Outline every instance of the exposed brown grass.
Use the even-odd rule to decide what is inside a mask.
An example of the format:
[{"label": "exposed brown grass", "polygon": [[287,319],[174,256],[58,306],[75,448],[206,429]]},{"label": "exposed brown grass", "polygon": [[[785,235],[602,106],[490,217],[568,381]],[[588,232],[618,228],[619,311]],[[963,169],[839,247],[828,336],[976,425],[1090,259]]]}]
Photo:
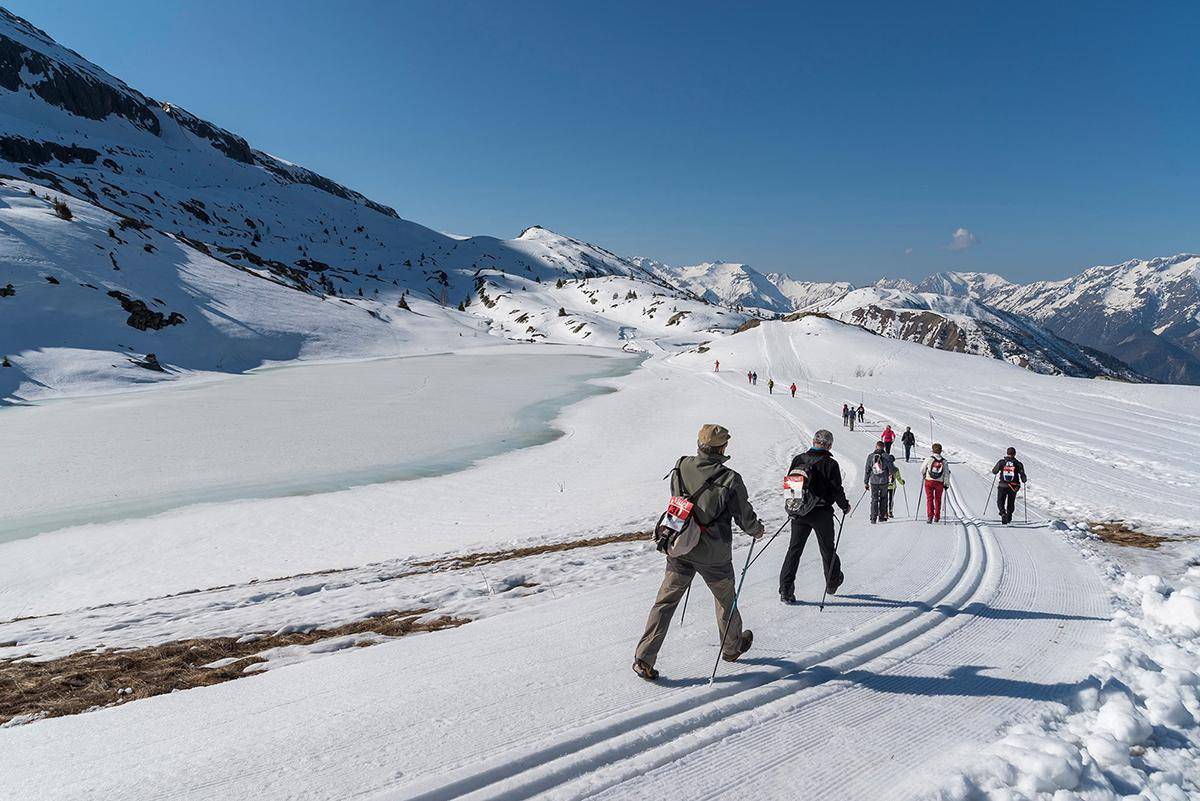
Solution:
[{"label": "exposed brown grass", "polygon": [[[81,652],[48,661],[13,659],[0,660],[0,725],[22,714],[53,718],[180,690],[216,684],[251,675],[243,672],[247,666],[265,660],[256,655],[270,648],[291,645],[308,645],[332,637],[371,632],[395,638],[412,633],[433,631],[464,625],[469,619],[446,616],[419,621],[429,610],[394,611],[330,628],[260,637],[250,642],[240,642],[233,637],[187,639],[149,647]],[[228,657],[237,660],[223,667],[209,669],[202,666]]]},{"label": "exposed brown grass", "polygon": [[1093,522],[1089,524],[1090,531],[1104,541],[1119,545],[1149,549],[1156,549],[1164,542],[1171,542],[1175,538],[1148,534],[1136,531],[1127,527],[1123,521],[1106,521],[1102,522]]}]

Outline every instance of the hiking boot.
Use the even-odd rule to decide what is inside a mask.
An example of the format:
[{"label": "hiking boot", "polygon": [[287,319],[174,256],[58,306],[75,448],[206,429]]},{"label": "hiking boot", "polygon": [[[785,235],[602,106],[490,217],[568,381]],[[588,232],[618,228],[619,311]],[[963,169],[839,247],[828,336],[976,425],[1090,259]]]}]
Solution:
[{"label": "hiking boot", "polygon": [[659,672],[652,666],[640,659],[635,659],[632,668],[635,673],[644,680],[651,681],[656,681],[659,677]]},{"label": "hiking boot", "polygon": [[798,603],[794,595],[790,593],[780,593],[780,600],[782,604],[789,605],[794,605]]},{"label": "hiking boot", "polygon": [[930,517],[928,518],[927,519],[927,524],[931,524],[933,523],[933,519],[934,518]]},{"label": "hiking boot", "polygon": [[844,581],[844,575],[840,570],[838,574],[832,581],[827,582],[826,592],[830,595],[835,595]]},{"label": "hiking boot", "polygon": [[750,649],[753,641],[753,632],[749,630],[745,630],[742,634],[739,643],[739,650],[735,655],[723,654],[722,659],[728,662],[735,662]]}]

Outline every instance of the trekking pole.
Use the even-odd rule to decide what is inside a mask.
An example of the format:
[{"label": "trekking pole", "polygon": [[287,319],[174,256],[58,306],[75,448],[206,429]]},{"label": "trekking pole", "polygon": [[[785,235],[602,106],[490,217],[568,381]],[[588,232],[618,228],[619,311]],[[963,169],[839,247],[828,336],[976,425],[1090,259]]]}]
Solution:
[{"label": "trekking pole", "polygon": [[1025,524],[1028,524],[1028,512],[1027,491],[1027,487],[1022,483],[1022,490],[1024,509],[1024,520]]},{"label": "trekking pole", "polygon": [[751,562],[751,557],[754,551],[754,543],[752,540],[747,556],[746,564],[744,565],[738,585],[729,611],[725,617],[725,624],[713,669],[708,684],[711,685],[714,681],[721,657],[722,656],[729,629],[729,625],[733,615],[737,610],[737,605],[741,590],[744,584],[745,576]]},{"label": "trekking pole", "polygon": [[918,503],[918,505],[913,515],[913,521],[915,522],[918,520],[921,508],[921,503],[925,503],[928,509],[928,504],[927,497],[928,489],[925,485],[925,480],[923,477],[921,484],[922,488],[921,497]]},{"label": "trekking pole", "polygon": [[859,505],[865,497],[868,491],[865,489],[863,493],[855,504],[849,516],[853,516],[854,513]]},{"label": "trekking pole", "polygon": [[[837,550],[840,543],[840,538],[846,517],[844,513],[839,525],[838,532],[835,539],[834,554],[835,558],[837,555]],[[828,580],[827,578],[825,590],[822,597],[819,608],[819,611],[823,612],[823,610],[828,592]]]},{"label": "trekking pole", "polygon": [[906,485],[902,483],[901,485],[902,491],[903,496],[905,501],[906,513],[910,513],[911,509],[907,500]]},{"label": "trekking pole", "polygon": [[749,564],[747,567],[752,566],[765,551],[773,541],[777,538],[784,528],[791,521],[791,516],[789,515],[780,527],[765,544],[759,551],[759,552]]},{"label": "trekking pole", "polygon": [[983,510],[980,515],[980,519],[986,519],[987,504],[991,501],[992,496],[992,492],[995,487],[998,480],[998,475],[996,475],[989,489]]},{"label": "trekking pole", "polygon": [[680,626],[682,626],[684,622],[688,600],[690,596],[690,590],[691,584],[689,584],[687,589],[685,593],[680,620]]}]

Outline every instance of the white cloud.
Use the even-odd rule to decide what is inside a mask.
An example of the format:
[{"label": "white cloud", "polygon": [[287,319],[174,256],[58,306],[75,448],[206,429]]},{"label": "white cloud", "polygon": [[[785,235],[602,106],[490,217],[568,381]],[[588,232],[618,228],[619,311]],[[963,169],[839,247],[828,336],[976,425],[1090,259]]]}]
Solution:
[{"label": "white cloud", "polygon": [[907,247],[909,248],[905,248],[904,253],[906,255],[912,255],[914,251],[912,247]]},{"label": "white cloud", "polygon": [[975,234],[966,228],[960,227],[953,234],[951,243],[947,246],[949,250],[956,251],[962,251],[979,244],[979,241]]}]

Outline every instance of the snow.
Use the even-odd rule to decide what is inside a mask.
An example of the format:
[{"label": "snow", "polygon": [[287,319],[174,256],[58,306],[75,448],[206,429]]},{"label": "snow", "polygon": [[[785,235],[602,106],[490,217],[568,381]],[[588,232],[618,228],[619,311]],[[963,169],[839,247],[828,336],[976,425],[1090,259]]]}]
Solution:
[{"label": "snow", "polygon": [[[548,424],[561,407],[604,389],[587,381],[634,369],[637,358],[596,348],[512,346],[446,354],[261,369],[248,375],[197,380],[166,386],[155,392],[133,392],[0,409],[0,452],[26,454],[20,461],[0,463],[0,480],[7,492],[0,541],[73,525],[144,516],[195,503],[329,491],[364,484],[415,478],[455,471],[501,451],[541,443],[558,434]],[[488,398],[488,414],[477,414],[480,396]]]},{"label": "snow", "polygon": [[[0,651],[48,658],[84,648],[134,646],[193,636],[246,636],[332,625],[395,608],[425,608],[475,619],[461,628],[358,647],[354,638],[272,651],[252,678],[3,729],[0,744],[11,757],[10,788],[22,798],[143,797],[168,791],[181,797],[308,798],[593,797],[615,799],[707,793],[729,798],[802,797],[1027,797],[1069,788],[1118,787],[1186,787],[1199,748],[1166,749],[1164,727],[1186,738],[1195,733],[1196,643],[1194,577],[1139,579],[1124,576],[1073,523],[1112,508],[1152,529],[1200,532],[1187,487],[1195,487],[1195,432],[1168,423],[1198,400],[1195,388],[1127,385],[1041,376],[996,362],[881,338],[826,319],[810,317],[712,340],[708,352],[657,353],[631,374],[605,380],[619,391],[579,401],[554,421],[568,435],[543,445],[494,456],[458,473],[316,495],[204,505],[145,519],[67,529],[0,546],[0,616],[42,615],[0,624],[0,639],[20,643]],[[929,410],[955,464],[951,509],[964,520],[935,527],[905,519],[871,527],[859,513],[842,533],[848,585],[821,613],[810,604],[821,596],[813,553],[801,565],[799,608],[775,601],[778,541],[749,572],[742,605],[757,642],[744,664],[721,664],[716,685],[705,684],[717,646],[704,589],[672,632],[658,664],[666,679],[659,687],[637,681],[627,665],[660,574],[662,560],[645,541],[553,552],[473,568],[426,571],[417,564],[430,556],[639,530],[663,501],[661,475],[707,421],[729,425],[733,458],[771,530],[780,523],[778,477],[815,428],[830,427],[844,470],[854,471],[884,422],[915,427],[923,456]],[[998,527],[984,502],[997,449],[1014,442],[1031,473],[1030,526]],[[835,425],[840,404],[863,395],[870,423],[852,433]],[[765,393],[766,376],[800,384],[798,398]],[[897,504],[916,502],[915,464],[900,464],[909,481]],[[1071,521],[1061,531],[1038,522],[1044,515]],[[1122,461],[1095,461],[1117,442]],[[750,388],[743,374],[753,367],[765,379]],[[1083,471],[1105,470],[1105,484]],[[741,535],[734,561],[746,558]]]}]

